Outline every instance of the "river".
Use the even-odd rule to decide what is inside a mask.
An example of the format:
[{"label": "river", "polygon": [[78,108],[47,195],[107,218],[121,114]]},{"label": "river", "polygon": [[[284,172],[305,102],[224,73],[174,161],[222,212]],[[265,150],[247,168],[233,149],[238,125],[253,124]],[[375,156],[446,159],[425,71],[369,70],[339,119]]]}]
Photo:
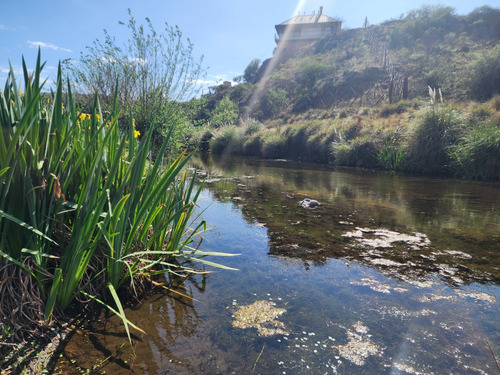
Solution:
[{"label": "river", "polygon": [[[283,161],[264,161],[252,159],[203,157],[192,160],[206,183],[198,202],[200,218],[207,221],[209,229],[203,235],[201,250],[240,254],[234,257],[211,257],[206,259],[239,269],[235,271],[205,267],[211,272],[172,282],[178,284],[176,291],[156,294],[136,308],[126,310],[127,317],[147,333],[134,332],[132,350],[127,340],[121,321],[113,316],[96,321],[91,328],[76,331],[67,344],[57,364],[59,371],[79,373],[91,370],[95,373],[126,374],[499,374],[495,354],[500,361],[500,186],[447,179],[401,176],[367,171],[337,170]],[[300,206],[306,197],[320,204],[311,208]]]}]

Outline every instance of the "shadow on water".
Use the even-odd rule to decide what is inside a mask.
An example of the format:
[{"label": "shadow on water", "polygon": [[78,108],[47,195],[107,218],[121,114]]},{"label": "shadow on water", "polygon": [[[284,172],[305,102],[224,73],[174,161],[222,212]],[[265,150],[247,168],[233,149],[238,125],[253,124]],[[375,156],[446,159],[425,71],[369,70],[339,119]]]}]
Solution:
[{"label": "shadow on water", "polygon": [[[127,317],[147,333],[135,332],[133,350],[129,347],[121,322],[115,317],[102,317],[89,328],[77,331],[67,345],[56,367],[66,374],[85,372],[123,374],[403,374],[455,373],[466,374],[489,374],[497,371],[493,353],[500,354],[499,288],[500,276],[500,214],[499,187],[467,182],[338,170],[281,161],[267,162],[251,159],[194,159],[193,164],[207,183],[199,201],[202,216],[212,228],[204,235],[203,250],[241,253],[238,257],[214,259],[241,271],[221,271],[169,281],[171,287],[127,312]],[[320,201],[315,209],[302,208],[298,203],[307,197]]]}]

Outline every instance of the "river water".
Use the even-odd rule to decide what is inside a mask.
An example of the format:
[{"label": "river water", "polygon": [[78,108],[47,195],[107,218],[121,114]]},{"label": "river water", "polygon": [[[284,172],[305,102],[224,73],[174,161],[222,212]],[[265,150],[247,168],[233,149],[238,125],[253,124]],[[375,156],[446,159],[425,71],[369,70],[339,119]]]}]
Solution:
[{"label": "river water", "polygon": [[[120,320],[115,317],[103,318],[88,329],[77,331],[67,344],[57,365],[58,370],[66,373],[153,374],[499,374],[495,356],[500,360],[500,187],[478,183],[347,170],[335,170],[291,162],[233,158],[200,158],[192,161],[207,182],[198,202],[200,217],[208,222],[209,230],[203,235],[201,250],[240,254],[234,257],[210,257],[206,259],[239,269],[235,271],[205,267],[210,273],[173,281],[177,289],[155,295],[137,307],[126,311],[127,317],[147,333],[134,332],[132,352]],[[299,205],[306,197],[318,201],[318,206],[309,209]]]}]

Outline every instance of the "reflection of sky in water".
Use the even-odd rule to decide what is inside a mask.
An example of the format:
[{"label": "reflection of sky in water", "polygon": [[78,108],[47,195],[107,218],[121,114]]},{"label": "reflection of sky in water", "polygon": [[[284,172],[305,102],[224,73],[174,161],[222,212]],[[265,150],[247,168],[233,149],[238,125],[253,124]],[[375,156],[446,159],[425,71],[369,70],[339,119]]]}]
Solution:
[{"label": "reflection of sky in water", "polygon": [[[477,374],[494,373],[497,367],[487,343],[500,356],[499,287],[494,283],[477,283],[470,272],[498,273],[499,258],[486,259],[499,242],[499,235],[490,227],[499,225],[498,206],[485,198],[480,185],[450,186],[451,182],[411,178],[406,179],[354,173],[282,168],[241,163],[225,168],[236,176],[253,175],[252,179],[222,180],[217,187],[209,183],[197,202],[210,229],[204,236],[202,250],[241,254],[237,257],[209,259],[239,269],[235,271],[218,270],[203,277],[199,275],[183,283],[183,292],[196,300],[154,297],[140,308],[127,312],[128,318],[149,333],[135,344],[136,358],[122,348],[132,370],[150,373],[205,374],[259,373],[264,374],[357,374],[361,373],[412,374],[444,373]],[[270,249],[268,238],[283,236],[295,240],[303,223],[319,213],[325,222],[317,233],[330,232],[318,241],[332,241],[354,256],[325,257],[321,263],[312,262],[306,257],[282,256]],[[246,306],[263,306],[286,310],[275,317],[289,333],[264,338],[255,328],[239,328],[232,325],[241,308]],[[298,202],[305,195],[322,201],[322,211],[297,211]],[[124,339],[109,334],[101,338],[105,345],[119,347]],[[129,373],[123,368],[112,362],[106,369],[107,373]],[[89,349],[80,349],[89,363],[100,357]],[[283,229],[269,224],[282,221]],[[251,211],[245,204],[254,202]],[[116,331],[122,330],[118,321]]]}]

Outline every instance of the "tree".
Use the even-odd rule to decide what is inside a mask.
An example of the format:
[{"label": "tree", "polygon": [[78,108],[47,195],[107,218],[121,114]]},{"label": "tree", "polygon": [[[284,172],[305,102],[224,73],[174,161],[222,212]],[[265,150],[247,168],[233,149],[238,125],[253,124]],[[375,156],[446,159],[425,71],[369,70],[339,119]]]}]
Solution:
[{"label": "tree", "polygon": [[158,33],[148,18],[145,19],[146,25],[138,24],[128,9],[129,19],[127,24],[120,22],[120,24],[128,29],[129,35],[128,42],[121,48],[113,37],[104,29],[104,42],[97,39],[81,53],[79,62],[69,67],[80,90],[90,93],[97,92],[103,103],[111,103],[116,85],[118,82],[118,98],[127,111],[131,111],[135,119],[136,128],[143,134],[151,126],[155,126],[156,136],[161,136],[170,126],[181,125],[176,123],[178,106],[176,103],[195,96],[199,89],[195,81],[205,74],[202,68],[202,58],[196,62],[193,53],[193,45],[189,40],[185,41],[179,28],[170,26],[166,22],[163,32]]},{"label": "tree", "polygon": [[270,116],[275,117],[280,115],[284,111],[288,104],[288,95],[286,90],[278,88],[271,88],[266,94],[264,98],[265,110]]},{"label": "tree", "polygon": [[238,108],[236,104],[230,99],[229,95],[225,95],[222,99],[216,106],[212,113],[211,118],[211,122],[215,127],[219,127],[229,125],[234,125],[238,117]]},{"label": "tree", "polygon": [[246,82],[251,82],[255,78],[258,71],[260,67],[261,60],[257,58],[251,61],[245,69],[244,71],[243,80]]}]

